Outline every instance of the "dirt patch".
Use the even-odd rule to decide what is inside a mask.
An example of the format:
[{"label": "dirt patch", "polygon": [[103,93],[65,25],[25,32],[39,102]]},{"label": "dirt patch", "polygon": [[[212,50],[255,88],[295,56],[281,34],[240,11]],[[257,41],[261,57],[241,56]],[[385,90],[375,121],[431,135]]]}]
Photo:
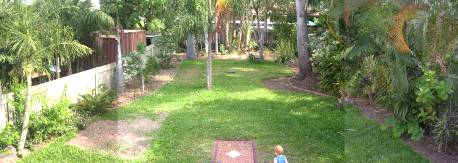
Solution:
[{"label": "dirt patch", "polygon": [[318,89],[315,88],[311,89],[310,88],[312,87],[304,87],[296,86],[297,81],[291,77],[280,77],[282,78],[274,79],[267,79],[263,81],[265,87],[271,90],[284,91],[300,93],[307,93],[316,95],[321,96],[328,96],[327,94],[323,93]]},{"label": "dirt patch", "polygon": [[139,118],[131,120],[119,120],[121,121],[104,120],[98,121],[93,123],[85,129],[79,132],[76,137],[68,143],[88,150],[95,150],[106,153],[126,159],[137,159],[142,156],[149,146],[149,144],[152,140],[152,138],[149,134],[147,134],[160,128],[161,124],[169,114],[164,112],[159,114],[159,118],[154,121],[144,118]]},{"label": "dirt patch", "polygon": [[241,140],[216,140],[213,152],[213,160],[210,162],[219,163],[255,163],[257,162],[256,151],[256,146],[254,142],[255,141]]},{"label": "dirt patch", "polygon": [[142,92],[141,84],[141,80],[132,80],[126,83],[126,88],[123,93],[122,93],[118,95],[118,99],[114,102],[114,108],[124,105],[130,102],[139,97],[145,96],[150,94],[169,82],[174,78],[183,59],[183,54],[179,55],[177,55],[172,58],[172,68],[166,69],[161,69],[159,73],[158,74],[154,76],[150,76],[146,77],[145,84],[145,90],[146,91]]}]

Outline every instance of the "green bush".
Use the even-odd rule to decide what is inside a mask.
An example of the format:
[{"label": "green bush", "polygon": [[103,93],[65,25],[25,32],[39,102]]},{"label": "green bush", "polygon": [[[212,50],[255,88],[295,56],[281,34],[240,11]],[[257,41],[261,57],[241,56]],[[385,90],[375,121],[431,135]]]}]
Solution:
[{"label": "green bush", "polygon": [[171,61],[173,56],[172,55],[170,52],[164,51],[162,51],[156,55],[157,58],[159,62],[159,67],[161,68],[165,68],[165,69],[173,67],[172,66]]},{"label": "green bush", "polygon": [[13,124],[9,123],[8,122],[4,129],[0,132],[0,149],[2,149],[7,148],[5,147],[12,145],[10,146],[14,146],[16,145],[18,141],[20,136],[19,131]]},{"label": "green bush", "polygon": [[256,63],[257,61],[257,59],[255,55],[251,53],[250,53],[248,57],[247,58],[247,62],[252,63]]},{"label": "green bush", "polygon": [[294,62],[294,61],[296,58],[295,52],[295,48],[293,44],[289,41],[281,41],[275,51],[276,58],[276,62],[282,64],[288,64]]},{"label": "green bush", "polygon": [[74,119],[74,114],[70,108],[70,100],[63,96],[60,100],[51,106],[47,106],[46,101],[42,101],[42,108],[39,113],[32,113],[30,121],[29,132],[28,137],[29,135],[29,140],[33,143],[38,143],[48,139],[53,136],[58,136],[66,134],[75,131],[75,127],[73,117]]},{"label": "green bush", "polygon": [[[108,111],[109,108],[112,108],[112,104],[114,100],[116,97],[116,93],[112,90],[103,85],[99,85],[99,91],[97,94],[95,89],[89,94],[81,95],[79,100],[73,107],[77,112],[86,113],[90,116],[102,114]],[[85,115],[80,115],[83,116]]]},{"label": "green bush", "polygon": [[155,57],[149,57],[146,63],[144,70],[144,75],[156,75],[160,70],[160,66]]},{"label": "green bush", "polygon": [[90,125],[91,121],[92,123],[92,117],[89,115],[90,114],[81,110],[74,109],[72,110],[74,114],[73,122],[76,128],[81,129],[83,129]]},{"label": "green bush", "polygon": [[227,50],[224,44],[220,44],[219,47],[220,47],[220,51],[222,55],[228,55],[230,53],[228,49]]}]

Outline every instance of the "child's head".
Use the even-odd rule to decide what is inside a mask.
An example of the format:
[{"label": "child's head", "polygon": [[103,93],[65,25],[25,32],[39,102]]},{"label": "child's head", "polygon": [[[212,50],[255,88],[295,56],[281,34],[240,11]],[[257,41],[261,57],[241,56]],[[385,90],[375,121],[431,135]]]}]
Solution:
[{"label": "child's head", "polygon": [[276,155],[282,155],[284,152],[283,147],[279,145],[277,145],[275,146],[275,150],[274,150]]}]

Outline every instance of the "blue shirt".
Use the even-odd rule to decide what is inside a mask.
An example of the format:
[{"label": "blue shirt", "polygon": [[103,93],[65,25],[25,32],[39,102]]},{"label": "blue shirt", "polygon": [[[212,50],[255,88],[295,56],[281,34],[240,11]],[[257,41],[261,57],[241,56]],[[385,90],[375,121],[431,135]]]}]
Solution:
[{"label": "blue shirt", "polygon": [[285,156],[283,155],[278,155],[277,157],[276,155],[274,162],[277,163],[288,163],[288,162]]}]

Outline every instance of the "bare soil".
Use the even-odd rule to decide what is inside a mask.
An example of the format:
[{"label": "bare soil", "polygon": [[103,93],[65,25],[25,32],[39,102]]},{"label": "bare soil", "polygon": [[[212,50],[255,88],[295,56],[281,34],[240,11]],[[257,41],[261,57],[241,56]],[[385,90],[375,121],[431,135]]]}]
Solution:
[{"label": "bare soil", "polygon": [[[132,120],[119,120],[115,121],[111,120],[102,120],[94,122],[85,129],[80,131],[75,138],[68,143],[84,149],[94,150],[127,159],[137,159],[142,156],[144,152],[148,149],[150,143],[153,139],[149,133],[159,129],[162,123],[168,115],[168,113],[164,112],[159,114],[159,118],[155,121],[142,117],[138,117]],[[184,57],[182,53],[172,58],[172,68],[166,69],[161,69],[158,75],[146,77],[145,84],[145,91],[142,93],[141,80],[132,80],[126,83],[126,89],[122,94],[118,95],[118,99],[114,103],[115,109],[132,101],[137,98],[153,93],[169,82],[172,81],[177,72],[179,66]]]},{"label": "bare soil", "polygon": [[[243,140],[216,140],[215,143],[213,151],[213,160],[210,162],[219,163],[257,163],[256,150],[256,146],[254,142],[255,141]],[[234,151],[239,153],[240,155],[234,158],[235,157],[230,157],[229,152],[234,152]]]},{"label": "bare soil", "polygon": [[172,67],[168,69],[161,69],[159,73],[157,75],[153,76],[147,76],[145,80],[145,90],[146,91],[142,92],[141,84],[141,80],[132,80],[126,83],[126,88],[123,93],[119,94],[117,99],[114,103],[115,108],[126,104],[130,102],[139,97],[143,96],[148,95],[157,90],[162,86],[164,85],[173,79],[176,74],[178,69],[181,62],[184,58],[184,54],[177,54],[179,55],[175,55],[172,59]]},{"label": "bare soil", "polygon": [[131,120],[122,120],[118,121],[106,120],[101,120],[93,123],[88,127],[78,133],[76,137],[68,143],[88,150],[95,150],[106,153],[126,159],[137,159],[142,156],[145,151],[147,150],[152,139],[151,135],[148,134],[160,128],[162,122],[168,117],[168,113],[164,112],[159,114],[159,118],[154,121],[144,118],[138,118]]},{"label": "bare soil", "polygon": [[[431,135],[425,135],[422,140],[416,142],[412,141],[409,137],[405,136],[402,137],[402,140],[418,153],[426,158],[432,162],[437,163],[458,163],[458,155],[449,155],[442,152],[438,150],[435,144]],[[317,81],[307,81],[303,82],[294,80],[289,77],[283,77],[276,79],[270,79],[264,80],[264,84],[268,89],[275,90],[279,90],[293,92],[299,92],[312,94],[320,96],[329,96],[323,92],[318,89],[315,85]],[[374,121],[378,123],[378,124],[382,124],[386,118],[394,114],[382,107],[374,104],[370,104],[367,99],[361,98],[351,97],[349,99],[351,104],[357,107],[365,117]],[[308,82],[313,84],[305,84]]]}]

